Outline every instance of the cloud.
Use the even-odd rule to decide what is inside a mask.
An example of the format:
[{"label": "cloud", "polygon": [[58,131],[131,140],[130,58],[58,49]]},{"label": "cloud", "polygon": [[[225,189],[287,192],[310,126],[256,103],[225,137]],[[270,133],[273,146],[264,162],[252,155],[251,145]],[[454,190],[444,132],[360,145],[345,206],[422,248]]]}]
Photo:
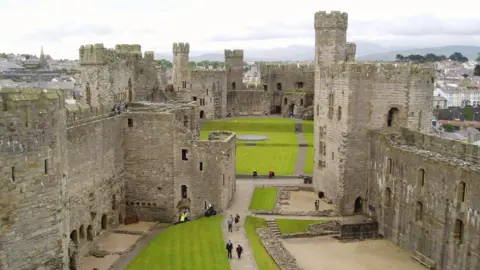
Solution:
[{"label": "cloud", "polygon": [[111,34],[116,30],[113,27],[105,25],[84,25],[77,27],[59,26],[54,28],[36,29],[28,34],[26,35],[26,39],[35,41],[48,42],[60,42],[64,39],[69,37],[80,36],[103,36]]},{"label": "cloud", "polygon": [[[352,36],[375,39],[380,36],[385,36],[416,37],[423,38],[427,36],[480,36],[480,19],[474,18],[470,19],[452,20],[442,20],[432,16],[413,16],[399,18],[392,20],[381,19],[373,20],[349,20],[348,36]],[[244,31],[234,34],[216,35],[205,41],[212,42],[241,41],[254,40],[286,39],[291,38],[314,38],[313,20],[294,24],[277,23],[261,26],[245,28]]]}]

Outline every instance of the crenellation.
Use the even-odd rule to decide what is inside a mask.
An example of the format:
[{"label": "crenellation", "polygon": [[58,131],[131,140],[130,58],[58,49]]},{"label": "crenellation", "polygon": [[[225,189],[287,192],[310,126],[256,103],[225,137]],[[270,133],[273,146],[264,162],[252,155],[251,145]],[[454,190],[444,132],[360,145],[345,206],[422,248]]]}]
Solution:
[{"label": "crenellation", "polygon": [[346,61],[355,61],[356,51],[356,44],[352,42],[347,42],[346,45]]},{"label": "crenellation", "polygon": [[324,28],[322,29],[327,29],[329,28],[345,30],[348,28],[348,15],[346,12],[334,11],[330,11],[332,12],[328,13],[325,11],[320,11],[315,13],[314,18],[314,25],[315,29]]},{"label": "crenellation", "polygon": [[79,57],[80,65],[105,65],[106,63],[105,51],[106,51],[103,44],[97,43],[99,44],[94,44],[82,45],[79,50]]},{"label": "crenellation", "polygon": [[173,43],[173,53],[189,53],[190,47],[189,43],[177,42],[179,43]]},{"label": "crenellation", "polygon": [[154,52],[152,51],[145,51],[144,54],[144,59],[147,61],[154,61]]},{"label": "crenellation", "polygon": [[225,59],[230,58],[242,58],[243,60],[244,55],[244,51],[239,49],[230,50],[226,49],[225,49],[224,53],[225,55]]}]

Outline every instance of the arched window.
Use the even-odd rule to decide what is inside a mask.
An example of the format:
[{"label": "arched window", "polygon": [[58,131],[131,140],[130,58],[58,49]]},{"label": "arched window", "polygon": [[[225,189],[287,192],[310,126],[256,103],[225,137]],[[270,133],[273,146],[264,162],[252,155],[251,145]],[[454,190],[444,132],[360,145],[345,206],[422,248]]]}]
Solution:
[{"label": "arched window", "polygon": [[390,127],[395,126],[396,118],[398,115],[399,110],[396,108],[391,108],[388,113],[387,126]]},{"label": "arched window", "polygon": [[181,188],[181,193],[182,199],[187,199],[188,196],[187,191],[187,187],[186,185],[182,185]]},{"label": "arched window", "polygon": [[85,239],[85,230],[84,225],[81,225],[79,229],[79,233],[80,239]]},{"label": "arched window", "polygon": [[391,204],[391,192],[390,188],[386,188],[384,194],[384,205],[386,206],[390,206]]},{"label": "arched window", "polygon": [[422,168],[421,167],[418,171],[417,187],[423,187],[425,184],[425,170]]},{"label": "arched window", "polygon": [[101,228],[102,230],[106,230],[107,228],[107,217],[105,213],[103,216],[102,214],[101,223]]},{"label": "arched window", "polygon": [[93,241],[93,229],[91,225],[90,224],[87,228],[87,240],[89,241]]},{"label": "arched window", "polygon": [[418,201],[417,200],[416,207],[416,220],[418,221],[422,220],[423,216],[423,206],[422,202]]}]

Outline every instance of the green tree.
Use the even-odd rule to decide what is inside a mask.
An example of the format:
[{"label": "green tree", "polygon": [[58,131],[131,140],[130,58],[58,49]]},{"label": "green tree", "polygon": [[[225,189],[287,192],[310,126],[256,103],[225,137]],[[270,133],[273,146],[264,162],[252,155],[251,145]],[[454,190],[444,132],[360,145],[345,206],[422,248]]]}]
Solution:
[{"label": "green tree", "polygon": [[405,61],[405,57],[403,55],[399,54],[397,54],[396,57],[396,61]]},{"label": "green tree", "polygon": [[477,64],[474,69],[474,76],[480,76],[480,64]]},{"label": "green tree", "polygon": [[440,126],[445,130],[443,131],[450,132],[455,132],[455,127],[450,124],[444,124]]},{"label": "green tree", "polygon": [[156,63],[160,66],[166,69],[168,68],[172,68],[173,66],[172,62],[169,61],[165,59],[160,59],[162,60],[157,60]]},{"label": "green tree", "polygon": [[0,53],[0,58],[8,58],[8,55],[5,53]]},{"label": "green tree", "polygon": [[[470,121],[474,120],[473,119],[473,116],[472,107],[468,106],[466,106],[464,110],[465,120]],[[467,101],[466,105],[470,103],[471,102]]]},{"label": "green tree", "polygon": [[460,62],[467,62],[468,60],[469,59],[462,54],[463,53],[458,52],[454,52],[449,58],[450,60]]},{"label": "green tree", "polygon": [[197,65],[196,66],[196,62],[192,61],[191,60],[188,64],[188,68],[193,69],[195,69]]}]

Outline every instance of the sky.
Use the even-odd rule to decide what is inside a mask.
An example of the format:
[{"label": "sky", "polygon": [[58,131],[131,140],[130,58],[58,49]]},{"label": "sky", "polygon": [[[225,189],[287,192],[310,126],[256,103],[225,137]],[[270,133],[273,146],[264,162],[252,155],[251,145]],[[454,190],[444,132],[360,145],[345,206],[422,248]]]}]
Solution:
[{"label": "sky", "polygon": [[348,40],[356,42],[370,42],[386,47],[433,47],[451,45],[480,45],[480,17],[478,13],[480,2],[476,0],[465,0],[456,6],[452,1],[406,0],[395,2],[380,0],[333,0],[329,1],[307,0],[283,1],[273,0],[243,0],[236,2],[225,0],[166,0],[156,1],[138,0],[134,1],[116,0],[0,0],[0,17],[3,21],[0,45],[0,52],[39,54],[42,45],[45,52],[55,58],[77,59],[80,45],[102,43],[107,47],[113,47],[117,44],[142,44],[142,51],[152,50],[158,53],[171,53],[172,42],[189,42],[191,54],[207,52],[223,52],[224,48],[261,49],[294,45],[314,45],[313,17],[316,11],[340,10],[349,14]]}]

